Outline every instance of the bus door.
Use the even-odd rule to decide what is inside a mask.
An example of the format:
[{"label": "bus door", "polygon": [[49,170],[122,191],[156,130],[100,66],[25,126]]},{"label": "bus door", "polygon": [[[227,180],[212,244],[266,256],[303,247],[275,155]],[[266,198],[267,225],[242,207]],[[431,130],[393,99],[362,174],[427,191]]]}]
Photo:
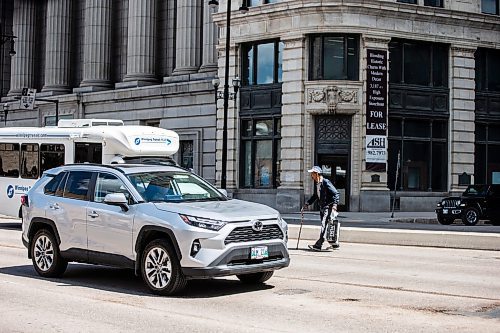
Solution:
[{"label": "bus door", "polygon": [[102,164],[102,143],[75,142],[75,154],[74,163],[91,163]]}]

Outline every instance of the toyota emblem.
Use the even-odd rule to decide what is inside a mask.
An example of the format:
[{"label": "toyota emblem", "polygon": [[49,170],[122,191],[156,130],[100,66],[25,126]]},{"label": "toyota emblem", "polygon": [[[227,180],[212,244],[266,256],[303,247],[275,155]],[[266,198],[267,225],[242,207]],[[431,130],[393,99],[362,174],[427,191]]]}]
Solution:
[{"label": "toyota emblem", "polygon": [[256,232],[261,232],[263,229],[263,223],[259,220],[253,220],[251,221],[252,225],[252,229]]}]

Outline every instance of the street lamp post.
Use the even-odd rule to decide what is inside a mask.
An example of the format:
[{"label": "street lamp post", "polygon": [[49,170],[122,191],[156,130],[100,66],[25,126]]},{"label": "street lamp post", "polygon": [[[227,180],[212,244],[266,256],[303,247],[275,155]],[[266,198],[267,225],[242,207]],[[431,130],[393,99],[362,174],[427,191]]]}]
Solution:
[{"label": "street lamp post", "polygon": [[[232,0],[227,0],[226,17],[226,32],[225,53],[224,84],[222,96],[223,100],[223,127],[222,150],[222,159],[221,188],[226,190],[227,166],[227,147],[228,143],[227,134],[228,102],[230,98],[229,87],[229,65],[230,43],[231,4]],[[213,81],[216,94],[215,98],[216,102],[219,97],[217,89],[219,84],[218,78]],[[244,0],[240,8],[239,7],[240,12],[245,12],[249,10],[246,4],[246,0]],[[214,7],[218,6],[219,4],[218,0],[209,0],[209,6]],[[235,90],[234,99],[239,86],[235,86]]]}]

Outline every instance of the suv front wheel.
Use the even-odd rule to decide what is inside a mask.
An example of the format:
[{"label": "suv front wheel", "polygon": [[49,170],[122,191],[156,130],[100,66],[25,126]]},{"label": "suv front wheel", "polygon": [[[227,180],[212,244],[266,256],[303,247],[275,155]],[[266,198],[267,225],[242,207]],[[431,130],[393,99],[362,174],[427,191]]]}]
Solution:
[{"label": "suv front wheel", "polygon": [[146,247],[143,253],[141,261],[141,268],[143,279],[152,292],[159,295],[173,295],[181,291],[185,286],[187,281],[181,270],[179,261],[171,245],[166,240],[158,239],[150,242]]},{"label": "suv front wheel", "polygon": [[472,226],[477,224],[479,220],[479,211],[475,208],[468,208],[464,213],[462,219],[463,223],[466,225]]},{"label": "suv front wheel", "polygon": [[68,264],[68,262],[62,258],[57,242],[52,232],[46,229],[42,229],[37,232],[32,240],[30,249],[33,265],[38,274],[43,277],[58,277],[62,276],[66,269]]}]

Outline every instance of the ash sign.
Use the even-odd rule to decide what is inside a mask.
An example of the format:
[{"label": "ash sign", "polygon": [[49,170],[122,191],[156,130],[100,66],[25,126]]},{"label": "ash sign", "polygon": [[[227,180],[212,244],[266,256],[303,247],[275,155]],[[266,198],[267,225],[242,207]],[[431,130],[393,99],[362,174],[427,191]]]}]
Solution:
[{"label": "ash sign", "polygon": [[387,159],[387,64],[387,51],[367,49],[367,82],[366,99],[367,103],[366,108],[366,154],[365,158],[366,162],[366,171],[385,172]]}]

